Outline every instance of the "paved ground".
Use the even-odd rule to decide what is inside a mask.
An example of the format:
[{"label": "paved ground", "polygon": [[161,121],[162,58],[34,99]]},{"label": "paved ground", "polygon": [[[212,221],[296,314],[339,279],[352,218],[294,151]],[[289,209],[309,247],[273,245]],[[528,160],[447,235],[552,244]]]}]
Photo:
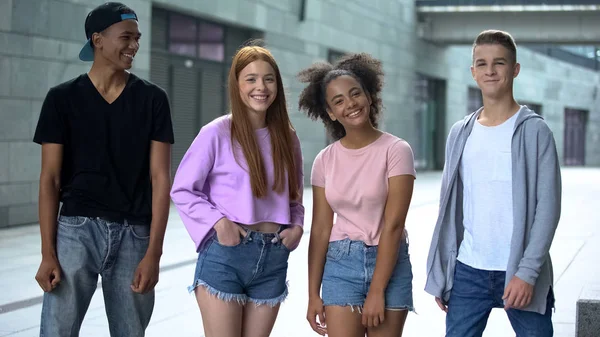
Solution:
[{"label": "paved ground", "polygon": [[[600,197],[600,169],[563,169],[563,211],[560,225],[551,250],[555,271],[556,310],[554,314],[555,337],[575,337],[574,326],[577,300],[583,288],[589,285],[600,285],[600,264],[596,261],[600,253],[600,227],[597,213]],[[40,261],[40,242],[37,225],[0,230],[0,332],[0,336],[22,337],[38,335],[42,292],[33,279]],[[193,296],[187,293],[186,288],[192,281],[195,258],[193,245],[176,213],[172,208],[165,244],[160,284],[158,284],[155,311],[147,332],[147,336],[202,336],[202,321]],[[440,173],[423,173],[417,179],[415,193],[406,224],[410,234],[410,251],[414,275],[414,300],[417,313],[409,314],[404,336],[443,336],[445,315],[436,306],[432,297],[424,292],[426,255],[437,213]],[[306,234],[301,245],[291,256],[289,266],[290,296],[283,305],[272,335],[278,337],[293,337],[316,336],[305,321],[307,282],[307,254],[308,238]],[[102,291],[98,288],[83,324],[81,336],[109,336],[102,300]],[[502,310],[495,310],[490,317],[485,337],[515,336]],[[307,212],[306,229],[310,231],[311,205],[311,195],[308,189],[305,195]]]}]

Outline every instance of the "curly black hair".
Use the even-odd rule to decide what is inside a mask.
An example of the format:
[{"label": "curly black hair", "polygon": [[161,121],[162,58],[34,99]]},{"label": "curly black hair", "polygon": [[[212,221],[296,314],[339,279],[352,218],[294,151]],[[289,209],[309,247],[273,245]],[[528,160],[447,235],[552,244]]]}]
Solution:
[{"label": "curly black hair", "polygon": [[378,119],[382,109],[381,93],[383,85],[383,73],[381,61],[365,53],[359,53],[355,54],[348,54],[341,58],[333,65],[326,62],[318,62],[299,72],[297,76],[300,81],[308,84],[301,93],[299,99],[299,109],[304,112],[313,120],[321,119],[325,126],[328,132],[334,140],[338,140],[344,137],[346,133],[344,128],[340,122],[331,120],[327,112],[326,91],[327,86],[330,82],[338,77],[345,75],[352,76],[361,84],[362,88],[371,97],[370,118],[371,122],[376,128],[378,125]]}]

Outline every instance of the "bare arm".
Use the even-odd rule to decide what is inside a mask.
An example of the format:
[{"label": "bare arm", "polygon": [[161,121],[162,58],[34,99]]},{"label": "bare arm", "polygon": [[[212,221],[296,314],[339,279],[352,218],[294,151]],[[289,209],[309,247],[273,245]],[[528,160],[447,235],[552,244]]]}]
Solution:
[{"label": "bare arm", "polygon": [[414,177],[410,175],[402,175],[389,178],[389,187],[387,200],[384,213],[384,226],[379,240],[377,259],[370,291],[383,293],[386,289],[387,285],[397,261],[398,252],[405,226],[405,222],[412,195],[414,183]]},{"label": "bare arm", "polygon": [[[326,200],[324,187],[313,186],[313,214],[309,245],[308,262],[309,286],[309,306],[307,315],[307,319],[314,331],[324,336],[326,330],[324,327],[325,323],[324,310],[322,301],[320,297],[320,291],[326,258],[329,240],[333,224],[333,211]],[[315,321],[317,316],[319,316],[320,325]]]},{"label": "bare arm", "polygon": [[385,321],[385,291],[392,273],[397,262],[399,246],[403,235],[406,217],[412,196],[414,181],[414,177],[410,175],[400,175],[389,178],[388,194],[384,214],[384,224],[379,242],[375,268],[371,285],[365,302],[362,319],[362,324],[367,327],[377,326]]},{"label": "bare arm", "polygon": [[39,216],[42,246],[42,256],[56,256],[56,241],[57,221],[59,202],[60,180],[63,152],[63,144],[56,144],[44,143],[42,146],[42,165],[40,177],[39,196]]},{"label": "bare arm", "polygon": [[57,258],[56,248],[57,219],[59,204],[60,181],[63,153],[63,144],[43,143],[42,148],[42,164],[40,177],[39,194],[39,216],[41,239],[41,244],[42,262],[38,271],[36,278],[41,288],[46,292],[50,291],[60,283],[60,269]]},{"label": "bare arm", "polygon": [[133,291],[139,293],[145,293],[152,290],[158,282],[159,272],[159,262],[162,255],[162,250],[165,232],[168,219],[170,202],[169,196],[170,186],[170,144],[156,141],[151,141],[150,154],[150,171],[152,187],[152,219],[150,233],[150,241],[145,256],[140,263],[134,275],[134,278],[131,286]]},{"label": "bare arm", "polygon": [[150,237],[150,242],[147,254],[151,254],[158,257],[162,255],[162,250],[165,232],[168,219],[170,204],[170,199],[169,195],[170,189],[170,161],[171,145],[167,143],[152,141],[150,152],[150,169],[152,189],[152,219]]},{"label": "bare arm", "polygon": [[325,197],[325,189],[317,186],[313,186],[313,216],[310,236],[308,257],[309,273],[309,296],[319,296],[325,262],[329,240],[333,224],[333,212]]}]

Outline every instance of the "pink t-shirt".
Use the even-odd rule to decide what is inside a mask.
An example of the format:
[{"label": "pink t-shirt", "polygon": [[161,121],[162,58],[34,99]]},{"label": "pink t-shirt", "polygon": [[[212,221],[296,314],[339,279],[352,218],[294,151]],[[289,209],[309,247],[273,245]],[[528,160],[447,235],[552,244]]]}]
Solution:
[{"label": "pink t-shirt", "polygon": [[330,241],[342,240],[346,238],[362,241],[368,245],[378,245],[379,239],[384,222],[384,214],[388,191],[388,178],[400,175],[411,175],[416,177],[413,153],[409,144],[405,141],[388,133],[383,133],[376,141],[360,149],[347,149],[338,140],[324,149],[318,154],[313,164],[311,179],[312,185],[325,188],[325,194],[328,202],[335,214],[335,218],[331,234]]}]

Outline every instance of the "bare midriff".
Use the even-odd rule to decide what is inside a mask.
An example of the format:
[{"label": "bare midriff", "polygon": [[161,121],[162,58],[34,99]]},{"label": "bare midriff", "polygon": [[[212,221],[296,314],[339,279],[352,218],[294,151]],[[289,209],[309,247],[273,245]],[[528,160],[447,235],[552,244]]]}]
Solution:
[{"label": "bare midriff", "polygon": [[257,232],[270,233],[277,233],[281,225],[276,223],[270,222],[260,222],[262,223],[252,224],[254,225],[249,225],[238,223],[241,227]]}]

